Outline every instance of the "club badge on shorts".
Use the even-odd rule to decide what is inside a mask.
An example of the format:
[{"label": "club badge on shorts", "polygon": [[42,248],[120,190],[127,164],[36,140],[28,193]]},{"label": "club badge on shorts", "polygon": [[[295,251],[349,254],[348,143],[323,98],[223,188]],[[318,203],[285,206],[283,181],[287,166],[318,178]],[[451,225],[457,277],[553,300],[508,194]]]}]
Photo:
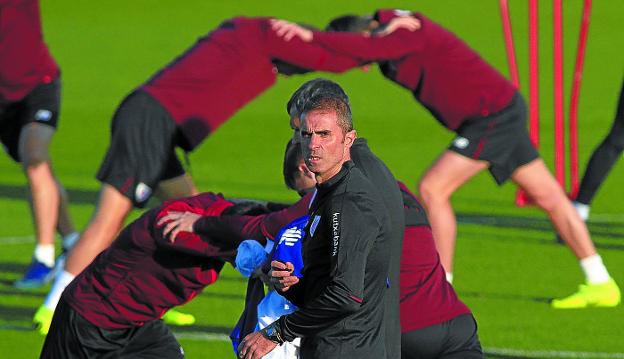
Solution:
[{"label": "club badge on shorts", "polygon": [[52,118],[52,112],[48,110],[44,109],[41,109],[37,111],[34,116],[35,120],[41,122],[49,122]]},{"label": "club badge on shorts", "polygon": [[140,182],[136,187],[135,192],[135,198],[136,202],[140,203],[143,202],[149,198],[152,192],[152,189],[144,183]]},{"label": "club badge on shorts", "polygon": [[469,140],[466,138],[459,136],[455,138],[452,145],[459,149],[465,149],[469,144]]}]

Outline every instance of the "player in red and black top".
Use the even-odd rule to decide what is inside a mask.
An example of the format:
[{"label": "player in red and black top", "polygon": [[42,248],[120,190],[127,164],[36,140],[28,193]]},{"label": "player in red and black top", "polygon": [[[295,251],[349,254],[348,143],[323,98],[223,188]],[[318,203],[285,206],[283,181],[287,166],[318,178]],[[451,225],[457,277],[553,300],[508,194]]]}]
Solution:
[{"label": "player in red and black top", "polygon": [[[596,250],[585,225],[531,143],[526,128],[526,105],[514,86],[461,40],[449,31],[420,13],[398,10],[380,10],[370,17],[346,16],[335,19],[329,25],[328,30],[356,32],[352,33],[326,32],[312,32],[292,24],[281,24],[280,31],[292,36],[319,43],[334,51],[368,61],[378,61],[380,69],[387,78],[412,92],[416,100],[426,107],[441,124],[458,135],[450,145],[427,171],[421,180],[419,189],[427,210],[443,265],[451,281],[456,234],[456,220],[450,201],[451,194],[481,171],[488,169],[499,185],[509,178],[526,191],[538,206],[547,212],[554,226],[578,259],[585,274],[587,283],[583,290],[567,298],[553,301],[553,307],[560,308],[595,306],[616,306],[620,300],[619,288],[609,274]],[[360,32],[378,30],[390,21],[401,18],[417,19],[422,27],[417,31],[411,32],[400,30],[386,41],[383,56],[399,60],[386,61],[379,57],[378,45]]]},{"label": "player in red and black top", "polygon": [[53,322],[41,353],[41,358],[80,358],[101,357],[130,358],[143,357],[180,358],[185,355],[170,330],[159,319],[169,308],[187,302],[216,280],[225,260],[231,260],[236,248],[226,245],[219,247],[211,244],[209,237],[184,232],[169,236],[170,227],[163,231],[174,211],[186,211],[195,215],[218,216],[235,207],[219,195],[206,193],[193,197],[166,202],[162,206],[149,211],[125,228],[118,236],[110,248],[103,252],[66,288],[55,312]]},{"label": "player in red and black top", "polygon": [[19,288],[34,288],[44,285],[51,279],[52,271],[55,262],[54,239],[56,228],[64,238],[64,246],[67,246],[72,237],[77,237],[69,216],[65,191],[53,174],[49,153],[49,146],[57,126],[60,106],[60,69],[51,55],[43,39],[39,5],[38,0],[0,0],[0,141],[11,158],[21,164],[29,184],[31,206],[33,214],[37,244],[34,253],[32,263],[23,277],[14,284]]},{"label": "player in red and black top", "polygon": [[88,265],[98,253],[109,246],[133,206],[142,207],[154,192],[163,199],[187,196],[198,193],[191,179],[185,172],[175,153],[176,146],[190,152],[204,139],[243,106],[275,83],[278,72],[283,69],[288,73],[311,70],[341,72],[360,65],[360,61],[344,55],[337,55],[321,46],[296,39],[286,41],[271,30],[271,18],[250,18],[240,17],[225,21],[216,29],[198,40],[196,44],[125,98],[115,113],[112,123],[111,145],[96,177],[103,183],[96,212],[68,257],[65,270],[58,279],[34,320],[44,328],[65,285]]}]

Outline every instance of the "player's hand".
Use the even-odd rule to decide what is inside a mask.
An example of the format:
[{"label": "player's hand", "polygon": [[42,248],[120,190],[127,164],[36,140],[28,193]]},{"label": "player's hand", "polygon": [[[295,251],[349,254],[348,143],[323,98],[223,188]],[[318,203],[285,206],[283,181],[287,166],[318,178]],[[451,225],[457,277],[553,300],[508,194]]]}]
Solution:
[{"label": "player's hand", "polygon": [[195,213],[190,212],[186,212],[170,211],[167,215],[163,217],[158,221],[157,226],[159,227],[164,225],[163,233],[163,237],[169,236],[169,241],[173,243],[180,232],[188,232],[192,233],[194,223],[202,216]]},{"label": "player's hand", "polygon": [[282,292],[286,292],[292,286],[299,282],[299,278],[293,275],[294,266],[291,262],[271,261],[271,269],[269,273],[270,280],[272,285],[278,290]]},{"label": "player's hand", "polygon": [[271,19],[270,22],[272,29],[276,32],[277,36],[282,38],[286,41],[290,41],[293,37],[298,37],[305,42],[311,42],[313,39],[313,32],[298,25],[294,23],[285,20],[275,19]]},{"label": "player's hand", "polygon": [[377,34],[380,36],[386,36],[390,34],[399,29],[406,29],[410,31],[415,31],[421,28],[421,24],[420,20],[411,16],[407,16],[403,17],[397,17],[391,20],[385,28]]},{"label": "player's hand", "polygon": [[246,336],[240,343],[238,348],[239,358],[244,359],[261,359],[265,355],[274,349],[278,344],[274,342],[265,337],[262,333],[258,332],[254,332]]},{"label": "player's hand", "polygon": [[252,274],[252,277],[254,277],[258,278],[264,283],[268,285],[272,284],[271,283],[271,280],[269,276],[269,273],[265,273],[262,268],[262,266],[260,266],[256,268]]}]

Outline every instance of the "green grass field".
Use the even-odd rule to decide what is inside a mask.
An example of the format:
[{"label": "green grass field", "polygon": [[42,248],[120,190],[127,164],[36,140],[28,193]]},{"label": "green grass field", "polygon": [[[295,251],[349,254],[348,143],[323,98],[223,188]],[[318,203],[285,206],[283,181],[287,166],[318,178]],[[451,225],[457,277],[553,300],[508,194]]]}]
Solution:
[{"label": "green grass field", "polygon": [[[72,196],[71,211],[78,229],[82,229],[92,213],[100,184],[93,178],[109,142],[109,120],[122,97],[224,19],[238,15],[269,15],[322,26],[335,14],[369,12],[381,6],[375,1],[173,1],[87,1],[49,0],[42,3],[45,39],[63,70],[63,103],[59,130],[51,147],[55,171]],[[462,299],[472,308],[479,323],[481,341],[492,357],[624,358],[624,308],[553,311],[547,303],[548,299],[570,294],[583,279],[578,263],[566,248],[554,243],[554,234],[544,214],[533,208],[516,208],[513,204],[515,186],[508,184],[498,189],[488,174],[479,175],[452,197],[460,221],[454,285]],[[190,156],[192,175],[201,190],[223,192],[225,196],[290,201],[296,199],[281,183],[282,148],[290,133],[283,105],[300,83],[319,75],[312,75],[280,79],[275,86],[244,108]],[[360,136],[368,138],[372,148],[398,176],[414,189],[420,175],[452,138],[407,92],[385,80],[376,69],[367,74],[356,70],[343,75],[323,75],[338,81],[351,97],[355,123]],[[25,270],[33,247],[31,218],[26,198],[25,180],[19,166],[0,154],[0,358],[36,358],[44,339],[29,326],[32,316],[48,290],[20,291],[11,285]],[[583,169],[591,152],[610,127],[623,74],[624,40],[621,29],[622,0],[594,1],[579,113],[580,163]],[[245,280],[228,266],[218,283],[183,308],[199,319],[194,327],[176,330],[189,358],[233,358],[229,342],[223,340],[237,319],[243,304]],[[497,0],[431,0],[418,2],[386,1],[383,6],[419,10],[451,29],[481,53],[483,57],[506,74],[506,61]],[[624,284],[624,163],[618,163],[594,202],[589,228],[611,274],[620,284]],[[542,156],[552,165],[552,98],[551,13],[550,2],[542,1],[540,7]],[[565,75],[569,94],[582,0],[566,0],[565,5]],[[527,83],[527,1],[510,1],[524,91]]]}]

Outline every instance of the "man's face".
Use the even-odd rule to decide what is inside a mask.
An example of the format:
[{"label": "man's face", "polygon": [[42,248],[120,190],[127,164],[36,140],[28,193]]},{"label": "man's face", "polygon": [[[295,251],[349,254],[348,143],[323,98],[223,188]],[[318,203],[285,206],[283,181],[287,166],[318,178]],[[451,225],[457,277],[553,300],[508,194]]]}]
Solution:
[{"label": "man's face", "polygon": [[355,131],[351,131],[345,134],[338,124],[336,112],[332,111],[321,111],[317,110],[306,113],[301,122],[301,144],[304,156],[304,160],[309,170],[313,172],[316,176],[318,183],[322,183],[331,178],[339,172],[343,163],[350,159],[349,150],[355,138]]}]

